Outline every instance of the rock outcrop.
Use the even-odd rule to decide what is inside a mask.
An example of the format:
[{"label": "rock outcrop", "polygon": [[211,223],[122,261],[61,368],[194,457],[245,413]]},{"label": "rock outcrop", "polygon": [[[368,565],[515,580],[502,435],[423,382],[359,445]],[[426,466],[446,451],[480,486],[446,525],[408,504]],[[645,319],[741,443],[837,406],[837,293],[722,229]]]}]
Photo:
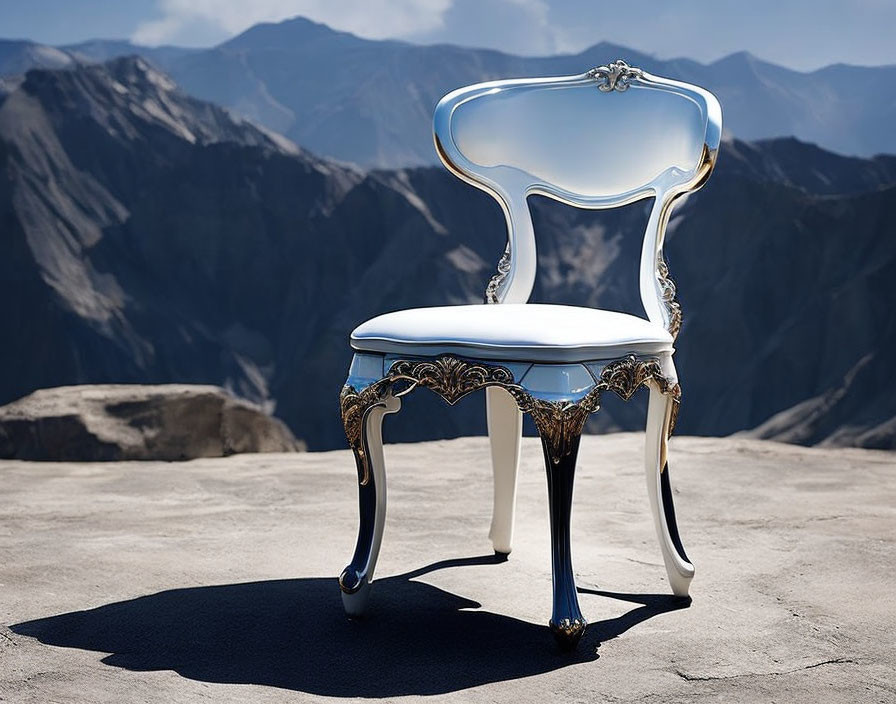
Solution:
[{"label": "rock outcrop", "polygon": [[181,460],[251,452],[289,452],[304,449],[284,424],[255,405],[235,398],[220,387],[174,384],[170,385],[87,385],[42,389],[0,408],[0,458],[55,461]]}]

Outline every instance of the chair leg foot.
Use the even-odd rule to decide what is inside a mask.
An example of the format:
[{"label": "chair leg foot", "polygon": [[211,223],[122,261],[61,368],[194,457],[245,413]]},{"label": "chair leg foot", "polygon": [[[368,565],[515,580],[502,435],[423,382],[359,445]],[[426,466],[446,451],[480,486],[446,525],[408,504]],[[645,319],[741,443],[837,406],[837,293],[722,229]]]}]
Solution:
[{"label": "chair leg foot", "polygon": [[362,617],[366,610],[369,599],[371,584],[366,577],[362,578],[355,588],[353,592],[347,592],[344,585],[345,571],[340,579],[342,602],[346,615],[352,618]]},{"label": "chair leg foot", "polygon": [[552,619],[549,623],[549,627],[557,643],[561,650],[567,651],[575,649],[585,630],[587,623],[584,618],[566,619],[556,624]]},{"label": "chair leg foot", "polygon": [[667,463],[660,475],[661,488],[660,492],[668,540],[675,552],[667,562],[667,574],[673,594],[680,597],[689,597],[689,589],[695,570],[686,554],[680,539],[675,513],[670,480],[670,471]]}]

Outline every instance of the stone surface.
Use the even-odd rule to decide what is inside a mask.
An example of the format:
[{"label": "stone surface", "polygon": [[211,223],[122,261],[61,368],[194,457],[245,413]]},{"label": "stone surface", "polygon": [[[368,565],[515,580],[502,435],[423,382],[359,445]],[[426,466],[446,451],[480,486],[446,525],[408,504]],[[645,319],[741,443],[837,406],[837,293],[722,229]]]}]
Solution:
[{"label": "stone surface", "polygon": [[238,453],[295,451],[303,448],[283,423],[267,414],[259,407],[234,397],[218,386],[170,384],[166,385],[85,385],[42,389],[0,408],[0,457],[7,459],[101,461],[126,460],[183,460],[201,457],[217,457]]},{"label": "stone surface", "polygon": [[362,698],[481,702],[892,702],[896,697],[896,621],[891,597],[896,591],[896,455],[882,451],[804,448],[757,440],[674,438],[671,449],[671,467],[682,537],[697,570],[688,609],[670,599],[647,506],[641,458],[643,435],[623,434],[583,439],[573,518],[573,551],[582,610],[591,623],[577,655],[557,653],[548,629],[551,584],[545,478],[537,440],[524,439],[514,553],[507,562],[495,563],[487,537],[492,491],[484,438],[388,446],[390,511],[368,618],[352,623],[343,617],[336,577],[351,553],[357,518],[354,462],[347,451],[285,455],[245,455],[180,463],[0,463],[0,700],[19,702],[280,702]]}]

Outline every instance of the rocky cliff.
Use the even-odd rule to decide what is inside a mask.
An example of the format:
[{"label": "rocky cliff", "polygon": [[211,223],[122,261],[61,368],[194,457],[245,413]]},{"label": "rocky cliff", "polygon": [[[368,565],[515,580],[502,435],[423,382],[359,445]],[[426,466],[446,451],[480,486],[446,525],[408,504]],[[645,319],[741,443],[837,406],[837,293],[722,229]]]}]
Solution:
[{"label": "rocky cliff", "polygon": [[[479,301],[504,244],[504,222],[496,203],[439,168],[368,172],[327,161],[209,104],[190,98],[142,59],[124,58],[107,64],[31,72],[0,99],[0,295],[5,303],[5,338],[0,350],[0,402],[10,401],[38,388],[78,383],[216,383],[272,409],[313,449],[342,446],[336,398],[351,356],[346,337],[354,325],[371,315],[401,307]],[[896,343],[896,316],[889,273],[896,264],[896,160],[845,158],[792,139],[752,143],[727,141],[709,185],[675,212],[666,254],[679,289],[685,319],[676,358],[685,391],[680,433],[723,434],[753,428],[779,413],[832,393],[843,400],[824,405],[824,421],[792,439],[892,447],[896,406],[885,382],[890,351]],[[580,211],[537,197],[531,199],[539,241],[540,267],[534,300],[602,306],[641,314],[636,285],[636,262],[647,211],[644,203],[609,212]],[[390,418],[389,438],[409,440],[484,431],[482,400],[471,397],[450,413],[434,399],[415,393],[405,407],[431,411],[429,425],[417,424],[413,411]],[[591,428],[636,428],[643,422],[639,407],[608,402]]]}]

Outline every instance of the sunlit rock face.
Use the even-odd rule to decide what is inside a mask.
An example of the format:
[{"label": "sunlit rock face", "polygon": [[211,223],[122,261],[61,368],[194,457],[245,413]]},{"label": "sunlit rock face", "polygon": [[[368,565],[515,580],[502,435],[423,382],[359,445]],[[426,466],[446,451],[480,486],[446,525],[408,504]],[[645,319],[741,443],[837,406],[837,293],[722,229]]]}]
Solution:
[{"label": "sunlit rock face", "polygon": [[42,389],[0,408],[0,458],[12,459],[66,461],[165,460],[185,460],[200,457],[216,457],[245,452],[288,452],[304,449],[282,422],[266,414],[262,408],[235,398],[219,387],[179,384],[164,385],[88,385]]},{"label": "sunlit rock face", "polygon": [[[283,139],[179,91],[166,76],[139,58],[125,58],[106,64],[30,73],[0,97],[0,298],[4,303],[4,334],[0,352],[0,402],[9,402],[39,388],[84,383],[193,383],[221,385],[272,410],[312,449],[344,446],[336,399],[351,358],[347,334],[367,317],[402,307],[479,302],[505,243],[503,216],[494,201],[437,167],[368,172],[316,157]],[[685,315],[675,357],[684,390],[679,433],[725,434],[752,428],[811,399],[832,398],[835,402],[804,406],[763,434],[806,443],[833,442],[883,447],[893,444],[894,398],[884,380],[896,341],[891,277],[896,257],[890,223],[896,218],[896,158],[845,158],[792,139],[753,143],[725,141],[714,177],[672,215],[666,252]],[[648,212],[645,202],[606,212],[581,211],[535,196],[531,199],[541,264],[533,300],[605,307],[640,314],[636,262]],[[450,410],[422,390],[405,398],[405,411],[389,418],[388,439],[413,440],[484,432],[483,398],[475,394]],[[588,429],[633,429],[643,426],[643,407],[608,399]]]}]

